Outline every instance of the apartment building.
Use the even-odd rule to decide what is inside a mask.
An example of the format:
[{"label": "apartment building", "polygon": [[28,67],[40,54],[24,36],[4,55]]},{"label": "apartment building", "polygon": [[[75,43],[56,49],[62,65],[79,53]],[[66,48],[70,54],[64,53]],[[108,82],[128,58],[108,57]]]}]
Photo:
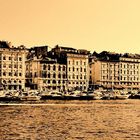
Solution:
[{"label": "apartment building", "polygon": [[98,85],[99,86],[103,86],[105,88],[109,88],[118,87],[118,89],[120,84],[119,79],[119,63],[117,62],[113,62],[97,60],[96,62],[95,60],[95,62],[91,64],[91,63],[89,64],[91,69],[91,74],[90,78],[92,82],[91,83],[93,87]]},{"label": "apartment building", "polygon": [[140,87],[140,57],[139,57],[135,55],[127,55],[129,56],[124,56],[120,57],[120,64],[119,62],[120,66],[119,64],[120,68],[120,82],[122,86],[130,89],[132,88],[133,89],[139,89]]},{"label": "apartment building", "polygon": [[66,65],[67,83],[67,88],[70,90],[76,89],[81,90],[87,90],[88,88],[89,78],[89,74],[88,57],[89,51],[80,49],[79,50],[72,48],[68,47],[64,47],[60,46],[57,45],[56,47],[51,50],[51,54],[54,54],[50,57],[56,58],[61,63],[62,63]]},{"label": "apartment building", "polygon": [[42,58],[38,59],[37,57],[33,57],[35,58],[26,61],[26,83],[27,87],[34,89],[44,90],[44,91],[49,89],[50,90],[57,90],[61,91],[62,90],[66,90],[66,82],[67,84],[66,75],[66,65],[61,64],[57,63],[57,61],[53,59],[47,58]]},{"label": "apartment building", "polygon": [[0,41],[0,84],[3,88],[5,90],[18,90],[25,89],[25,62],[26,56],[28,51],[26,50],[24,46],[16,47],[18,48],[13,47],[10,43],[4,41]]},{"label": "apartment building", "polygon": [[140,72],[140,57],[135,55],[121,55],[109,53],[108,54],[104,54],[100,56],[96,57],[95,56],[91,58],[89,65],[90,69],[90,87],[94,87],[97,85],[104,87],[102,88],[111,89],[133,89],[139,89],[139,85],[140,81],[139,82],[140,75],[139,70]]},{"label": "apartment building", "polygon": [[87,55],[77,54],[67,53],[67,71],[68,87],[70,89],[74,89],[74,88],[82,90],[86,90],[88,89],[89,77],[88,72],[89,74],[88,65],[88,57]]}]

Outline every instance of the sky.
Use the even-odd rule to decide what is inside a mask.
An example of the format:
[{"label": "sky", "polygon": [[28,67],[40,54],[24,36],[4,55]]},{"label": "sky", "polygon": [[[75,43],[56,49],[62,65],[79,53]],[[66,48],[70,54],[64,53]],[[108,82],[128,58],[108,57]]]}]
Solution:
[{"label": "sky", "polygon": [[14,46],[25,45],[27,48],[35,46],[48,45],[49,47],[53,47],[58,44],[58,45],[67,47],[71,47],[79,49],[85,49],[98,52],[104,51],[108,51],[120,53],[140,53],[140,4],[140,0],[77,0],[0,0],[0,40],[5,40],[11,42]]}]

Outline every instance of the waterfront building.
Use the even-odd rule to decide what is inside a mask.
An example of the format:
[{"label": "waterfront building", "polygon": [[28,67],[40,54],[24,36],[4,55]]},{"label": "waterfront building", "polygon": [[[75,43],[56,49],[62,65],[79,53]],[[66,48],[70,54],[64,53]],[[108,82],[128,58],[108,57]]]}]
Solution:
[{"label": "waterfront building", "polygon": [[25,62],[26,56],[28,51],[27,50],[24,46],[17,47],[17,48],[13,46],[9,43],[4,41],[0,41],[0,84],[3,88],[5,90],[18,90],[25,89]]},{"label": "waterfront building", "polygon": [[131,90],[132,89],[139,89],[140,87],[140,56],[138,55],[128,54],[126,54],[121,57],[120,58],[119,67],[120,65],[120,81],[121,85],[125,88],[127,88]]},{"label": "waterfront building", "polygon": [[95,55],[90,57],[90,61],[89,65],[90,69],[90,87],[94,88],[96,86],[100,86],[106,89],[130,89],[128,90],[137,89],[138,91],[139,87],[140,81],[139,82],[140,74],[140,57],[137,55],[131,55],[127,54],[122,55],[114,53],[102,52],[102,53],[95,56]]},{"label": "waterfront building", "polygon": [[93,58],[91,62],[89,63],[90,71],[90,86],[92,89],[96,88],[101,87],[109,89],[113,89],[114,87],[115,86],[119,88],[122,88],[118,85],[120,85],[119,80],[119,62],[116,60],[110,60],[109,58],[105,59],[101,59]]},{"label": "waterfront building", "polygon": [[44,91],[49,89],[50,90],[57,90],[61,91],[62,90],[66,90],[66,65],[61,64],[57,63],[57,61],[53,59],[47,58],[49,57],[41,58],[33,57],[35,58],[29,59],[26,62],[26,86],[31,88],[34,89],[44,90]]},{"label": "waterfront building", "polygon": [[76,89],[79,90],[87,90],[88,88],[89,78],[89,74],[88,57],[89,52],[90,51],[84,50],[79,49],[79,50],[73,48],[67,47],[62,47],[57,45],[56,47],[51,50],[51,57],[56,58],[61,63],[66,64],[67,83],[67,89],[72,90]]},{"label": "waterfront building", "polygon": [[76,54],[71,53],[67,53],[67,71],[68,87],[69,89],[73,89],[74,88],[82,90],[86,90],[88,89],[89,77],[88,72],[89,74],[88,65],[88,55]]}]

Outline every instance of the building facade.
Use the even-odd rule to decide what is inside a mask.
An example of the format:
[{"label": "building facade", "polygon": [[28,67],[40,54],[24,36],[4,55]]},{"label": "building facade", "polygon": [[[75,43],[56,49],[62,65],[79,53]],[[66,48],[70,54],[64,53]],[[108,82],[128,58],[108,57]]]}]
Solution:
[{"label": "building facade", "polygon": [[35,59],[27,60],[26,63],[26,85],[32,88],[32,89],[47,90],[57,90],[61,91],[62,90],[66,90],[66,65],[60,64],[55,61],[57,60],[53,60],[49,58],[41,59],[33,58]]},{"label": "building facade", "polygon": [[25,61],[27,53],[27,51],[24,46],[19,46],[21,47],[16,48],[12,46],[6,42],[4,46],[3,42],[0,42],[0,84],[3,88],[5,90],[18,90],[25,89]]},{"label": "building facade", "polygon": [[130,89],[128,90],[137,89],[137,91],[140,87],[140,57],[132,56],[126,55],[128,56],[123,55],[121,56],[120,56],[116,59],[111,58],[111,57],[107,59],[93,58],[92,61],[91,60],[89,64],[90,70],[90,86],[94,88],[97,85],[104,87],[102,88],[111,89]]},{"label": "building facade", "polygon": [[122,86],[130,89],[132,88],[133,89],[139,89],[140,87],[140,58],[138,57],[132,56],[134,57],[120,57],[120,82]]},{"label": "building facade", "polygon": [[89,77],[89,72],[88,57],[89,51],[85,50],[81,50],[81,49],[78,50],[73,48],[67,47],[62,47],[57,45],[56,47],[52,49],[51,53],[53,54],[54,58],[58,58],[56,59],[61,63],[66,64],[67,84],[67,89],[70,90],[76,90],[74,89],[81,90],[86,90],[88,89]]},{"label": "building facade", "polygon": [[88,89],[89,77],[88,62],[88,55],[79,54],[67,53],[67,85],[70,90],[76,89],[81,90],[86,90]]}]

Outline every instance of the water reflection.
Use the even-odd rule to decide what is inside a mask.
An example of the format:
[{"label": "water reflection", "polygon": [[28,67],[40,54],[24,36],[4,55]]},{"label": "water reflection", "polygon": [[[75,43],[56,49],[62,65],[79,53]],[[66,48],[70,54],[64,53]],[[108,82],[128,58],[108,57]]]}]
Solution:
[{"label": "water reflection", "polygon": [[[27,102],[21,103],[24,105],[0,105],[0,135],[2,140],[66,140],[64,139],[73,140],[81,140],[104,139],[135,139],[140,139],[140,104],[139,100],[112,100],[108,101],[55,101],[37,102],[33,105],[28,105]],[[39,105],[42,103],[44,105]]]}]

